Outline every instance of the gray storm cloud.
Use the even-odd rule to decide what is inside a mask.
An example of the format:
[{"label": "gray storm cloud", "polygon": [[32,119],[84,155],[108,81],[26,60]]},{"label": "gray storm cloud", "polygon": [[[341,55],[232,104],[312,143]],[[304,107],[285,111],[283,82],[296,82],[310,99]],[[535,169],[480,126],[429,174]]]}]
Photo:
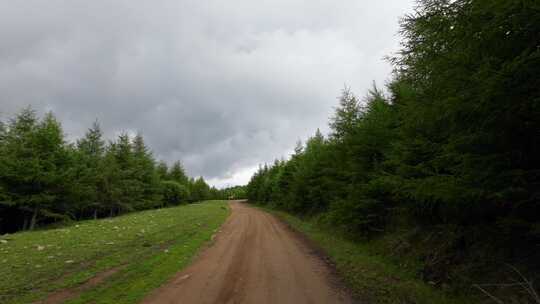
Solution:
[{"label": "gray storm cloud", "polygon": [[398,18],[408,12],[414,4],[410,0],[366,1],[145,1],[53,1],[16,1],[0,0],[0,118],[5,119],[26,105],[30,105],[40,112],[52,110],[61,120],[70,138],[80,137],[97,117],[109,138],[123,130],[142,132],[158,158],[168,161],[182,159],[190,175],[202,175],[217,185],[243,183],[258,163],[271,161],[276,156],[285,155],[299,138],[305,138],[317,128],[325,126],[341,89],[346,83],[361,94],[374,80],[382,84],[388,77],[391,67],[382,58],[398,48]]}]

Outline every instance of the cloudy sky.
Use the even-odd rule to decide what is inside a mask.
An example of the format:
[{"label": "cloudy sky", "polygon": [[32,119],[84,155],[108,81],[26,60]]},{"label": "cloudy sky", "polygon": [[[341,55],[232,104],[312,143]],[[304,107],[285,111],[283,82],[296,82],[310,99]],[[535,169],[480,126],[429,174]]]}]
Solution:
[{"label": "cloudy sky", "polygon": [[216,186],[245,183],[259,163],[270,162],[276,157],[287,156],[298,139],[304,139],[320,127],[324,132],[341,89],[346,84],[361,96],[374,80],[381,85],[388,79],[392,67],[382,57],[396,51],[399,45],[398,18],[413,9],[413,0],[360,1],[356,0],[281,0],[265,1],[243,0],[194,0],[124,1],[26,0],[22,1],[0,0],[0,119],[5,120],[23,107],[30,105],[40,113],[52,110],[62,122],[69,139],[79,138],[97,118],[109,139],[121,132],[142,132],[157,158],[168,161],[181,160],[191,176],[201,175]]}]

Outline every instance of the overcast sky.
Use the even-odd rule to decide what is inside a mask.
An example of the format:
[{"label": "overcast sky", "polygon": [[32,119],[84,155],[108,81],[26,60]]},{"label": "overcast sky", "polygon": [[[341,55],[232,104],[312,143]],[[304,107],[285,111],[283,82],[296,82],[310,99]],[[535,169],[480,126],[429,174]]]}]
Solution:
[{"label": "overcast sky", "polygon": [[68,138],[75,139],[81,136],[96,118],[109,139],[122,131],[142,133],[157,158],[168,161],[181,160],[191,176],[203,175],[212,185],[244,184],[259,163],[270,162],[277,157],[287,157],[298,139],[305,139],[319,127],[324,131],[342,88],[346,84],[362,96],[373,80],[382,85],[389,78],[391,67],[382,57],[396,51],[399,45],[398,18],[411,11],[414,4],[412,0],[380,0],[376,1],[342,0],[284,0],[262,1],[247,0],[221,1],[204,0],[144,1],[0,0],[0,119],[5,120],[29,104],[40,113],[52,110],[61,121]]}]

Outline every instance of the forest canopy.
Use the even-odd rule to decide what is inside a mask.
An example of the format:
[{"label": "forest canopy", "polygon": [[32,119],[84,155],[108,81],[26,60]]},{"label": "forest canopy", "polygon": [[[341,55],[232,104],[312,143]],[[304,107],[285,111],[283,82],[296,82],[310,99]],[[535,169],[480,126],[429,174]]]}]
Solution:
[{"label": "forest canopy", "polygon": [[133,211],[177,205],[210,199],[224,198],[225,192],[209,186],[202,177],[196,178],[188,177],[181,163],[177,160],[170,167],[164,162],[156,160],[141,134],[133,136],[123,133],[114,140],[106,142],[99,125],[96,121],[82,138],[73,143],[67,142],[60,123],[51,112],[40,119],[32,108],[25,108],[7,122],[0,122],[0,233],[32,229],[38,226],[52,223],[83,219],[113,216]]},{"label": "forest canopy", "polygon": [[247,191],[250,201],[271,205],[297,214],[315,216],[323,223],[342,230],[352,239],[381,237],[398,229],[420,232],[434,239],[435,235],[446,242],[441,252],[426,252],[426,256],[433,256],[432,264],[425,262],[425,279],[436,282],[455,281],[457,264],[475,260],[478,267],[501,257],[504,262],[523,263],[533,274],[540,260],[532,245],[540,242],[540,3],[533,1],[458,0],[454,1],[420,0],[414,13],[403,18],[401,24],[402,46],[400,52],[391,59],[395,71],[384,91],[374,86],[364,98],[359,98],[346,88],[342,93],[334,115],[329,122],[331,132],[326,138],[319,131],[304,144],[299,143],[291,158],[262,166],[250,181]]}]

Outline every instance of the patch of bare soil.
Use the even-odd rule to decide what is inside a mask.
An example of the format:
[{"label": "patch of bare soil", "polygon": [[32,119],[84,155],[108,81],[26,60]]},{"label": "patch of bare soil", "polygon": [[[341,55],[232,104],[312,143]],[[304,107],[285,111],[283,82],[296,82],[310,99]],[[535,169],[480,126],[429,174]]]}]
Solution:
[{"label": "patch of bare soil", "polygon": [[119,266],[110,269],[106,271],[102,272],[91,278],[87,281],[80,285],[72,288],[63,289],[52,293],[43,300],[35,303],[38,304],[58,304],[62,303],[79,295],[83,292],[97,286],[116,273],[126,266]]}]

